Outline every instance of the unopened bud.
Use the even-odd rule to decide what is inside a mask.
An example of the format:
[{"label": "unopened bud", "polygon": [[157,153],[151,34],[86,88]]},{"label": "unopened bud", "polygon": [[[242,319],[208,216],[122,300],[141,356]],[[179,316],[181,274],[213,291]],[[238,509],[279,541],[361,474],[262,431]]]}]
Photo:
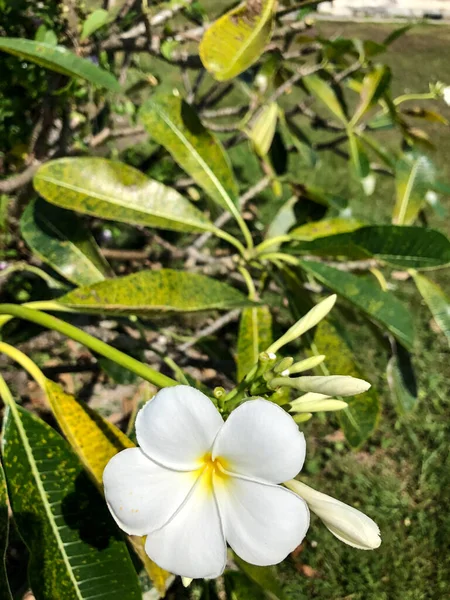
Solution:
[{"label": "unopened bud", "polygon": [[276,374],[280,373],[283,375],[285,370],[288,370],[291,366],[295,360],[291,357],[285,357],[285,358],[281,360],[278,364],[275,365],[274,369],[273,369]]},{"label": "unopened bud", "polygon": [[335,294],[327,298],[315,306],[295,324],[282,336],[267,349],[267,352],[276,352],[285,345],[295,340],[320,322],[330,311],[334,305],[337,297]]},{"label": "unopened bud", "polygon": [[220,399],[224,397],[226,393],[225,389],[222,387],[218,386],[213,390],[213,394],[216,399]]},{"label": "unopened bud", "polygon": [[326,356],[324,355],[320,355],[318,356],[313,356],[293,364],[289,369],[290,374],[297,374],[314,368],[320,364],[325,360]]},{"label": "unopened bud", "polygon": [[294,379],[296,389],[306,392],[312,392],[324,394],[328,396],[348,396],[357,395],[367,391],[372,385],[364,380],[348,376],[337,376],[305,376]]},{"label": "unopened bud", "polygon": [[298,414],[293,417],[294,421],[298,424],[304,423],[312,418],[312,413],[301,413],[303,414]]},{"label": "unopened bud", "polygon": [[289,412],[302,413],[329,412],[342,410],[348,407],[348,404],[344,401],[331,398],[331,399],[326,398],[317,400],[303,402],[299,401],[295,401],[291,403],[291,407]]}]

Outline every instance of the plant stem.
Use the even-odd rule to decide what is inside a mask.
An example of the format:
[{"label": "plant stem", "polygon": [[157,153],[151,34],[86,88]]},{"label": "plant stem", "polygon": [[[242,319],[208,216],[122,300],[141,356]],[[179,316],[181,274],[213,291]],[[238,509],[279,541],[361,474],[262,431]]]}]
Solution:
[{"label": "plant stem", "polygon": [[[56,301],[33,301],[35,302],[24,303],[22,306],[27,308],[46,311],[71,312],[76,312],[75,310],[61,304]],[[0,328],[14,317],[11,315],[0,315]]]},{"label": "plant stem", "polygon": [[268,248],[272,246],[281,244],[288,241],[292,240],[292,236],[286,234],[270,238],[265,240],[255,247],[255,252],[257,255],[261,253]]},{"label": "plant stem", "polygon": [[4,314],[30,321],[38,324],[42,326],[59,332],[91,349],[91,350],[108,358],[127,369],[135,373],[139,376],[159,387],[164,387],[173,386],[178,384],[175,380],[160,373],[137,360],[99,340],[74,326],[55,317],[23,306],[19,306],[12,304],[0,304],[0,315]]},{"label": "plant stem", "polygon": [[252,278],[249,272],[245,267],[239,265],[238,270],[240,272],[244,279],[248,289],[248,296],[250,300],[256,300],[256,291],[254,283]]},{"label": "plant stem", "polygon": [[18,363],[29,373],[42,389],[45,389],[46,382],[46,378],[42,372],[37,366],[29,357],[19,350],[12,346],[4,342],[0,342],[0,353],[5,354]]},{"label": "plant stem", "polygon": [[262,260],[263,259],[273,261],[280,261],[297,267],[299,262],[297,258],[281,252],[267,252],[259,255],[258,258]]},{"label": "plant stem", "polygon": [[226,241],[235,247],[244,258],[247,254],[246,250],[239,240],[227,232],[217,228],[212,231],[216,236]]}]

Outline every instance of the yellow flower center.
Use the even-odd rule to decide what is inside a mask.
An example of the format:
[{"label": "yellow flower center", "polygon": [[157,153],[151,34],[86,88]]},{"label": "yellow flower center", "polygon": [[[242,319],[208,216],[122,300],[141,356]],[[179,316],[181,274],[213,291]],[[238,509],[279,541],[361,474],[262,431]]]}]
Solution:
[{"label": "yellow flower center", "polygon": [[208,493],[213,493],[213,481],[217,485],[225,481],[229,477],[226,473],[227,466],[227,461],[222,457],[218,457],[213,460],[210,452],[208,453],[202,458],[203,465],[199,468],[201,480],[200,483]]}]

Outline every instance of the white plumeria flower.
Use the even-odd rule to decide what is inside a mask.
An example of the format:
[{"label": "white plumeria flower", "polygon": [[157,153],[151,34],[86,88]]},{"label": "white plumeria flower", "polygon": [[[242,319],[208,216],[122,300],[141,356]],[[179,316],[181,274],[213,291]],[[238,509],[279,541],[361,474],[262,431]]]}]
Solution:
[{"label": "white plumeria flower", "polygon": [[357,549],[370,550],[378,548],[381,543],[379,526],[370,518],[360,511],[332,497],[318,491],[297,480],[293,480],[285,483],[287,487],[302,497],[307,503],[311,511],[318,516],[333,535],[343,542]]},{"label": "white plumeria flower", "polygon": [[305,456],[305,440],[291,416],[274,403],[260,399],[247,401],[233,411],[225,423],[210,399],[199,391],[188,386],[181,385],[163,389],[139,411],[136,421],[136,435],[140,448],[126,449],[112,458],[103,474],[105,494],[109,508],[119,527],[129,534],[147,536],[145,549],[149,557],[161,567],[175,574],[190,578],[215,578],[224,571],[227,556],[226,541],[244,561],[261,566],[279,563],[301,543],[309,526],[309,511],[304,500],[278,484],[294,477],[302,468]]}]

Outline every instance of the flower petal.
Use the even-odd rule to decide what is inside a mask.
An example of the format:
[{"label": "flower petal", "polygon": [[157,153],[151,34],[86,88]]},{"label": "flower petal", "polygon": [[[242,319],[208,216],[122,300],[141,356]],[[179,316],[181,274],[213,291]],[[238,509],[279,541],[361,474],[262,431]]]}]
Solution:
[{"label": "flower petal", "polygon": [[291,490],[298,494],[308,503],[310,510],[316,514],[323,522],[330,532],[341,541],[355,548],[366,550],[370,550],[378,548],[381,544],[380,531],[378,525],[369,517],[360,511],[332,497],[311,488],[305,484],[296,480],[293,480],[285,483]]},{"label": "flower petal", "polygon": [[223,424],[223,420],[211,400],[201,392],[189,386],[180,385],[163,389],[139,411],[136,420],[136,434],[138,442],[143,451],[152,459],[164,466],[178,470],[195,470],[201,466],[203,457],[210,449],[218,431]]},{"label": "flower petal", "polygon": [[228,471],[253,478],[265,480],[272,483],[280,483],[295,476],[301,470],[305,458],[306,446],[303,433],[299,432],[298,427],[290,415],[277,405],[266,400],[259,399],[246,402],[233,411],[224,425],[219,432],[213,446],[212,459],[220,458]]},{"label": "flower petal", "polygon": [[173,515],[183,502],[195,484],[198,474],[191,472],[179,472],[169,470],[155,463],[150,459],[138,448],[132,448],[121,451],[110,460],[103,473],[103,479],[106,501],[113,516],[120,528],[129,534],[136,535],[147,535],[150,531],[162,527]]},{"label": "flower petal", "polygon": [[224,571],[227,556],[226,545],[216,501],[210,484],[205,485],[205,478],[211,478],[207,475],[201,477],[185,502],[174,516],[165,526],[149,535],[146,540],[145,549],[149,557],[162,568],[177,575],[189,578],[213,578],[219,576]]},{"label": "flower petal", "polygon": [[306,503],[293,493],[280,486],[258,482],[238,477],[216,474],[214,478],[214,488],[224,529],[226,539],[234,551],[247,562],[261,566],[276,564],[280,562],[303,541],[309,526],[309,513]]}]

